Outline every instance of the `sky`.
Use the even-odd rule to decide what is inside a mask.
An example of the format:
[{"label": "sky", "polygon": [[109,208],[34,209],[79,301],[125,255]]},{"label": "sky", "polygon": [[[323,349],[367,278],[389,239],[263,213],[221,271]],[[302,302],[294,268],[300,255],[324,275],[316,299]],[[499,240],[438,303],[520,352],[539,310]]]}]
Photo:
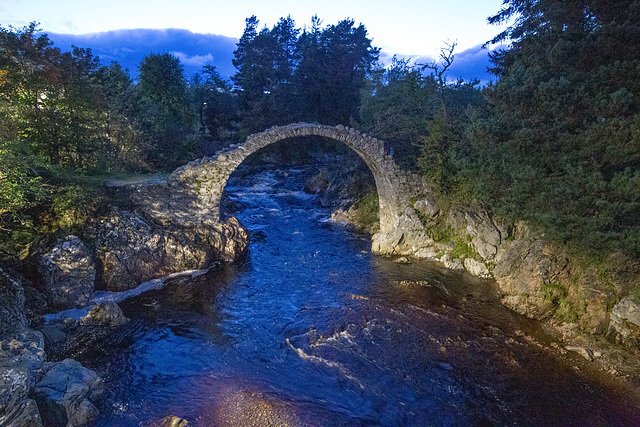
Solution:
[{"label": "sky", "polygon": [[[260,21],[260,26],[272,27],[280,17],[290,15],[299,27],[310,24],[311,17],[316,13],[325,25],[334,24],[347,17],[364,24],[375,46],[382,48],[383,58],[389,59],[394,54],[428,59],[436,56],[445,42],[457,42],[456,52],[466,54],[467,58],[476,57],[480,46],[500,32],[500,27],[487,25],[486,18],[500,9],[503,0],[397,0],[393,1],[369,0],[280,0],[276,1],[256,0],[219,1],[211,0],[0,0],[0,26],[22,27],[33,21],[39,22],[42,29],[49,34],[51,39],[62,48],[73,41],[86,41],[79,47],[91,47],[104,60],[105,55],[120,60],[116,50],[125,40],[129,46],[136,41],[137,36],[152,43],[154,52],[161,50],[182,54],[181,60],[196,63],[213,59],[219,69],[228,66],[220,61],[229,59],[228,41],[240,38],[245,27],[245,18],[255,14]],[[157,37],[169,41],[168,32],[149,31],[145,32],[119,31],[113,30],[166,29],[185,29],[198,35],[202,46],[213,43],[225,47],[222,51],[207,57],[207,53],[189,44],[178,46],[174,43],[164,50],[158,43]],[[102,53],[86,42],[93,42],[106,46],[113,37],[111,49],[102,48]]]}]

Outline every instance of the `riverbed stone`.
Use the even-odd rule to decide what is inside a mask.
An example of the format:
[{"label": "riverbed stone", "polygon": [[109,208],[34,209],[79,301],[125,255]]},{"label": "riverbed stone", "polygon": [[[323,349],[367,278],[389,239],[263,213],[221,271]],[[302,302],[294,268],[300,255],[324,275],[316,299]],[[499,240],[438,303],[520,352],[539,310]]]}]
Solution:
[{"label": "riverbed stone", "polygon": [[188,421],[182,418],[175,416],[168,416],[150,425],[150,427],[186,427],[189,425]]},{"label": "riverbed stone", "polygon": [[593,361],[595,358],[593,350],[590,349],[585,347],[577,346],[566,346],[565,349],[569,351],[575,352],[584,358],[589,361]]},{"label": "riverbed stone", "polygon": [[488,278],[492,277],[490,272],[485,263],[472,258],[465,258],[463,263],[466,270],[471,274],[478,277],[484,278]]},{"label": "riverbed stone", "polygon": [[314,175],[305,182],[303,187],[303,191],[308,194],[320,194],[324,192],[328,188],[330,183],[327,170],[322,168],[318,173]]},{"label": "riverbed stone", "polygon": [[445,253],[440,259],[440,263],[441,261],[447,269],[448,268],[454,270],[464,270],[465,268],[463,264],[463,261],[458,258],[453,258],[449,253]]},{"label": "riverbed stone", "polygon": [[93,298],[96,273],[91,254],[83,242],[77,237],[73,235],[67,235],[58,241],[52,249],[41,256],[38,263],[38,269],[49,305],[56,309],[65,309],[83,307]]},{"label": "riverbed stone", "polygon": [[104,387],[102,380],[96,373],[84,367],[77,361],[70,359],[66,359],[60,362],[47,363],[43,369],[44,374],[42,378],[36,385],[34,395],[39,407],[41,408],[44,424],[50,426],[79,426],[93,423],[99,413],[95,405],[99,403],[102,398]]},{"label": "riverbed stone", "polygon": [[120,326],[128,323],[130,319],[126,318],[119,306],[114,302],[107,302],[98,304],[90,309],[89,313],[79,321],[82,325],[105,326]]},{"label": "riverbed stone", "polygon": [[438,258],[438,250],[434,247],[436,246],[429,246],[425,247],[422,247],[417,250],[413,255],[414,257],[422,259],[429,259],[434,260]]},{"label": "riverbed stone", "polygon": [[38,408],[34,400],[29,397],[31,391],[35,385],[37,372],[43,367],[45,356],[44,349],[44,341],[41,334],[36,331],[28,330],[0,342],[0,425],[9,427],[36,426],[42,426],[42,422]]}]

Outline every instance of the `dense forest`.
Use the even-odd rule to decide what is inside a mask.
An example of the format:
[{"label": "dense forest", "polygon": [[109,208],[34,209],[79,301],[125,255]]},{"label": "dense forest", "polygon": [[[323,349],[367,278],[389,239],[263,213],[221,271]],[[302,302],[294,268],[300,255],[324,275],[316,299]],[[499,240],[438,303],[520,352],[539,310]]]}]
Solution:
[{"label": "dense forest", "polygon": [[430,64],[415,64],[396,58],[384,68],[364,26],[349,19],[326,26],[316,17],[302,30],[288,16],[270,28],[260,28],[256,16],[249,17],[234,54],[235,75],[226,82],[211,65],[187,81],[178,58],[170,54],[150,54],[140,63],[136,82],[117,63],[103,66],[88,48],[61,53],[35,23],[21,29],[0,27],[0,236],[2,257],[14,256],[27,241],[51,224],[51,218],[63,218],[92,199],[93,177],[129,173],[166,171],[273,125],[302,121],[351,125],[388,142],[399,165],[424,174],[443,197],[455,204],[484,206],[508,221],[526,220],[551,238],[590,254],[617,251],[640,256],[640,43],[640,2],[592,0],[573,2],[546,0],[505,0],[502,8],[488,22],[512,24],[487,45],[505,41],[507,47],[490,53],[497,82],[481,88],[477,81],[463,81],[447,74],[447,65],[455,60],[455,45],[444,46],[440,59]]}]

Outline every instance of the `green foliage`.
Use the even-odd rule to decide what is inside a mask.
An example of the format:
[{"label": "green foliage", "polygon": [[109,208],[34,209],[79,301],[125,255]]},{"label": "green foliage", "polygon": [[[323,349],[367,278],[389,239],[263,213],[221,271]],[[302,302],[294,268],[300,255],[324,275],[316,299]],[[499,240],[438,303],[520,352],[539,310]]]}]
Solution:
[{"label": "green foliage", "polygon": [[147,143],[147,157],[156,170],[170,170],[189,160],[193,156],[187,144],[187,136],[191,130],[193,119],[193,113],[188,102],[187,93],[187,84],[182,66],[179,59],[170,53],[146,55],[139,67],[140,95],[136,113],[141,123],[142,134]]},{"label": "green foliage", "polygon": [[313,25],[311,31],[303,33],[298,42],[298,49],[301,58],[293,78],[298,92],[302,97],[302,119],[329,124],[347,124],[358,119],[361,93],[365,86],[365,79],[371,72],[379,54],[379,49],[372,46],[365,27],[361,24],[356,27],[352,19],[345,19],[334,25],[330,25],[320,30],[318,21]]},{"label": "green foliage", "polygon": [[455,230],[449,225],[445,221],[443,217],[439,217],[435,223],[427,224],[426,228],[429,236],[436,242],[444,243],[448,243],[455,240]]},{"label": "green foliage", "polygon": [[97,210],[100,203],[103,199],[99,190],[89,187],[91,186],[72,184],[58,188],[51,201],[51,208],[54,214],[54,219],[50,225],[55,225],[56,228],[69,228],[83,225],[87,219],[91,218],[93,213]]},{"label": "green foliage", "polygon": [[567,290],[561,285],[553,283],[543,285],[542,290],[544,300],[550,302],[555,308],[555,317],[564,322],[575,322],[579,319],[578,311],[573,303],[568,298]]},{"label": "green foliage", "polygon": [[246,20],[246,27],[235,52],[233,63],[238,72],[231,78],[240,90],[240,128],[243,136],[263,130],[271,125],[284,124],[299,121],[309,121],[330,124],[348,124],[357,118],[360,101],[360,92],[364,87],[366,78],[378,57],[378,49],[373,48],[363,25],[355,26],[353,20],[347,19],[321,29],[321,21],[316,17],[312,18],[312,27],[301,32],[290,17],[283,18],[270,30],[266,27],[258,32],[258,19],[253,16]]},{"label": "green foliage", "polygon": [[432,76],[423,76],[419,70],[409,66],[407,60],[399,60],[394,57],[391,66],[383,72],[375,73],[371,82],[363,96],[360,111],[360,125],[363,130],[380,138],[393,145],[388,148],[393,151],[394,160],[407,169],[413,170],[417,168],[416,160],[420,152],[420,141],[427,133],[428,125],[440,107],[436,83]]},{"label": "green foliage", "polygon": [[185,103],[186,90],[187,86],[182,65],[177,57],[169,53],[157,54],[152,53],[145,57],[139,66],[139,77],[141,89],[144,96],[150,101],[161,106],[165,109],[179,114]]},{"label": "green foliage", "polygon": [[549,302],[554,305],[559,305],[561,301],[567,298],[567,292],[565,288],[558,284],[551,283],[543,285],[542,290],[544,300]]},{"label": "green foliage", "polygon": [[379,202],[377,189],[373,188],[368,191],[356,200],[349,210],[350,216],[357,227],[371,233],[377,232],[379,228]]},{"label": "green foliage", "polygon": [[34,206],[46,196],[46,190],[41,178],[37,174],[35,168],[35,160],[21,149],[20,145],[14,142],[0,139],[0,232],[11,230],[16,223],[20,223],[29,220],[23,213],[28,209]]},{"label": "green foliage", "polygon": [[450,253],[453,258],[461,258],[459,259],[471,258],[481,260],[477,252],[471,246],[457,238],[454,238],[454,246]]},{"label": "green foliage", "polygon": [[476,124],[476,131],[481,128],[477,142],[481,158],[475,187],[477,194],[499,214],[510,219],[524,219],[544,230],[548,236],[562,242],[569,242],[591,252],[619,250],[633,254],[640,254],[640,146],[640,114],[637,101],[640,94],[640,49],[635,41],[640,37],[640,1],[602,3],[595,0],[585,2],[507,1],[505,9],[493,18],[497,22],[512,16],[519,16],[514,23],[502,36],[514,40],[512,48],[494,55],[495,71],[501,79],[486,91],[492,106]]},{"label": "green foliage", "polygon": [[192,78],[189,91],[194,110],[198,112],[199,122],[199,132],[216,141],[233,141],[237,138],[236,124],[238,120],[238,113],[237,96],[232,93],[230,84],[222,78],[214,66],[205,65],[200,73],[198,73]]}]

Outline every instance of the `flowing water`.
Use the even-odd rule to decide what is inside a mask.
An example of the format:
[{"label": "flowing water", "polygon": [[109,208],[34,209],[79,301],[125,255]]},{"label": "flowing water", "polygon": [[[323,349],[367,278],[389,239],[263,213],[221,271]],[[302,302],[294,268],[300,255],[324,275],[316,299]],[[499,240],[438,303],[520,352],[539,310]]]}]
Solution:
[{"label": "flowing water", "polygon": [[241,209],[235,214],[251,231],[250,253],[245,262],[218,268],[196,277],[179,275],[162,289],[149,291],[119,303],[131,321],[99,344],[72,355],[104,377],[107,394],[99,425],[128,426],[147,425],[170,414],[187,419],[191,425],[477,425],[508,424],[547,425],[640,424],[638,403],[612,387],[575,369],[581,362],[571,356],[560,358],[548,347],[551,342],[538,325],[501,307],[493,284],[425,261],[403,266],[370,254],[370,236],[358,234],[344,225],[326,220],[330,212],[320,207],[314,197],[302,193],[301,171],[267,171],[232,181],[226,191]]}]

